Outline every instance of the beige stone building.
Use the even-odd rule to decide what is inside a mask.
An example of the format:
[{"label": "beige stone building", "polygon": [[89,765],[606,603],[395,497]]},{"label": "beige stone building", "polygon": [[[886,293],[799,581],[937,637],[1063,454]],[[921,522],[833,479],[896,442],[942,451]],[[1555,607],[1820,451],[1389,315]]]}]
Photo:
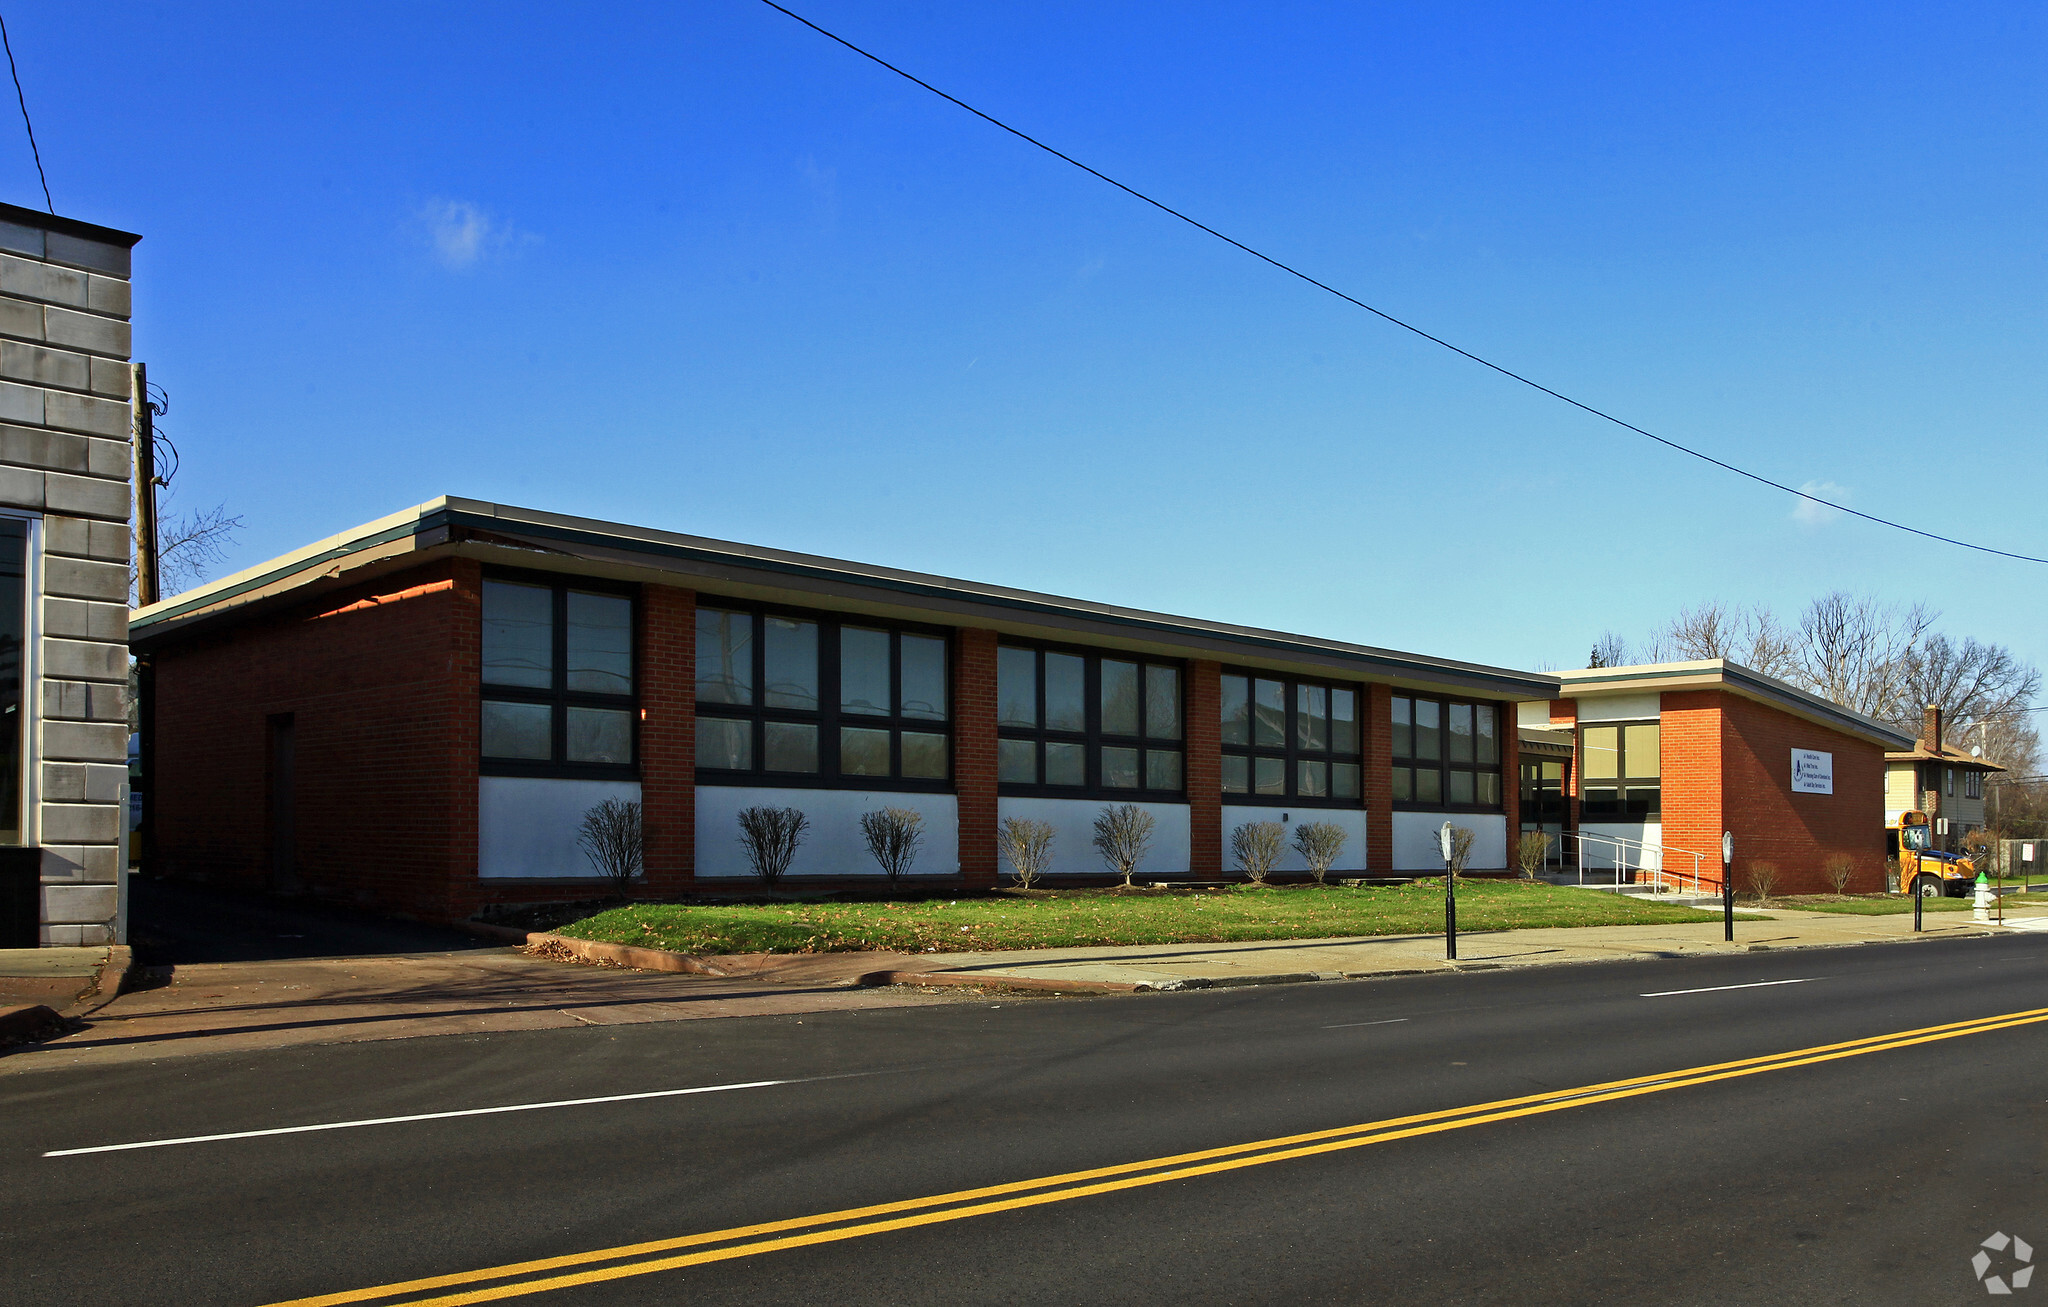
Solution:
[{"label": "beige stone building", "polygon": [[124,938],[127,765],[126,691],[132,459],[130,252],[137,235],[0,203],[0,947],[100,944]]}]

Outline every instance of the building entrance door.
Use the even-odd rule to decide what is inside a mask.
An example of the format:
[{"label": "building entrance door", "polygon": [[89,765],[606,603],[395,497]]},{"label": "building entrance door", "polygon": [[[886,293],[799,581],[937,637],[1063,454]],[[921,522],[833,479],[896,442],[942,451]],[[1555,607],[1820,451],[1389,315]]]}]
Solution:
[{"label": "building entrance door", "polygon": [[1564,759],[1523,754],[1519,761],[1520,784],[1519,809],[1521,831],[1526,833],[1539,831],[1554,837],[1549,855],[1561,868],[1564,855],[1562,835],[1565,829],[1569,811],[1564,785],[1566,765]]}]

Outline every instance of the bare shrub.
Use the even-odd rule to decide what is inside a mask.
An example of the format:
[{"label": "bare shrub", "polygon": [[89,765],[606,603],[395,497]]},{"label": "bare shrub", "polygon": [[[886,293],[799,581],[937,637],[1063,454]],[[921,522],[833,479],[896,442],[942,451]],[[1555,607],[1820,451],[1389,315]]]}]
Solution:
[{"label": "bare shrub", "polygon": [[1305,861],[1317,884],[1323,884],[1327,873],[1342,851],[1348,837],[1343,828],[1333,823],[1315,822],[1297,826],[1293,845]]},{"label": "bare shrub", "polygon": [[1854,858],[1849,855],[1837,853],[1829,856],[1824,862],[1824,875],[1836,895],[1846,895],[1847,887],[1854,874],[1855,868]]},{"label": "bare shrub", "polygon": [[1467,828],[1452,826],[1452,853],[1449,873],[1453,878],[1462,875],[1468,862],[1475,839],[1475,833]]},{"label": "bare shrub", "polygon": [[641,875],[643,862],[642,805],[636,801],[608,798],[585,811],[575,839],[600,875],[611,880],[619,898],[629,898],[633,881]]},{"label": "bare shrub", "polygon": [[1018,888],[1029,889],[1049,868],[1054,829],[1050,823],[1032,819],[1009,817],[1000,822],[997,839],[1000,852],[1010,866]]},{"label": "bare shrub", "polygon": [[860,816],[859,825],[868,850],[882,868],[893,887],[913,864],[924,836],[922,814],[914,810],[892,806]]},{"label": "bare shrub", "polygon": [[1285,828],[1280,822],[1263,821],[1243,823],[1233,829],[1231,837],[1232,853],[1239,869],[1245,873],[1253,884],[1263,884],[1280,859],[1284,850]]},{"label": "bare shrub", "polygon": [[755,873],[767,887],[774,887],[787,872],[810,824],[804,813],[792,807],[755,806],[742,810],[737,818],[740,829],[740,842]]},{"label": "bare shrub", "polygon": [[1092,843],[1109,867],[1123,877],[1123,887],[1131,888],[1132,876],[1149,847],[1155,823],[1153,815],[1133,803],[1106,806],[1094,821]]},{"label": "bare shrub", "polygon": [[1769,904],[1777,879],[1778,871],[1774,863],[1766,861],[1752,861],[1746,867],[1745,882],[1752,896],[1761,904]]},{"label": "bare shrub", "polygon": [[1535,879],[1545,865],[1548,857],[1552,837],[1542,832],[1525,832],[1519,836],[1516,853],[1518,869],[1524,879]]}]

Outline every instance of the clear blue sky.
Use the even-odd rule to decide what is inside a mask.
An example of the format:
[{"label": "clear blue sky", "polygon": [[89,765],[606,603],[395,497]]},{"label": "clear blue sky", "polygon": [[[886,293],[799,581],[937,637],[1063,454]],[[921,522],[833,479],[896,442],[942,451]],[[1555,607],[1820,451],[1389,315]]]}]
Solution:
[{"label": "clear blue sky", "polygon": [[[1848,520],[1804,521],[1794,502],[1565,409],[1294,282],[986,126],[750,0],[654,5],[93,5],[19,1],[4,8],[59,212],[138,231],[136,350],[173,397],[167,427],[186,454],[173,508],[223,504],[248,519],[232,567],[445,492],[1508,665],[1578,666],[1603,627],[1638,636],[1678,606],[1708,596],[1795,608],[1833,587],[1934,604],[1947,625],[2048,663],[2048,568],[1985,558]],[[2033,554],[2047,552],[2048,12],[2035,5],[919,5],[805,0],[808,15],[1065,150],[1390,311],[1646,426],[1791,484],[1827,484],[1857,507]],[[24,138],[0,118],[0,196],[40,202]]]}]

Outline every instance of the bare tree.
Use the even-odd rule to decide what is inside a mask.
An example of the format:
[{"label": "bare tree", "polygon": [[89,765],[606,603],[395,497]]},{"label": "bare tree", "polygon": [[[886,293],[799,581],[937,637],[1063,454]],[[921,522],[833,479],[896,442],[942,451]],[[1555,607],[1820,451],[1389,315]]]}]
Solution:
[{"label": "bare tree", "polygon": [[1534,880],[1547,861],[1552,836],[1539,831],[1521,833],[1517,845],[1517,865],[1523,878]]},{"label": "bare tree", "polygon": [[1284,850],[1285,829],[1282,823],[1270,821],[1244,822],[1233,829],[1231,839],[1232,853],[1239,869],[1245,873],[1253,884],[1263,884],[1280,859]]},{"label": "bare tree", "polygon": [[801,811],[791,807],[753,806],[739,812],[740,841],[751,866],[764,885],[774,887],[787,872],[809,826],[808,818]]},{"label": "bare tree", "polygon": [[1123,887],[1129,888],[1136,868],[1148,850],[1155,823],[1153,815],[1133,803],[1106,806],[1094,821],[1092,843],[1108,865],[1123,877]]},{"label": "bare tree", "polygon": [[1011,867],[1019,889],[1029,889],[1049,868],[1054,829],[1050,823],[1027,818],[1009,817],[1002,820],[998,830],[998,848]]},{"label": "bare tree", "polygon": [[225,550],[233,533],[246,526],[242,517],[228,515],[224,504],[174,517],[158,517],[158,570],[160,587],[165,595],[180,593],[204,581],[225,558]]},{"label": "bare tree", "polygon": [[890,806],[861,816],[859,824],[867,848],[884,871],[891,885],[896,885],[913,864],[923,839],[923,815],[915,810]]},{"label": "bare tree", "polygon": [[1315,822],[1300,825],[1295,830],[1294,848],[1301,854],[1317,884],[1323,884],[1328,871],[1340,855],[1347,840],[1347,835],[1343,828],[1333,823]]},{"label": "bare tree", "polygon": [[1930,628],[1935,616],[1922,603],[1903,606],[1837,590],[1810,603],[1800,618],[1797,683],[1823,697],[1867,715],[1887,719],[1895,718],[1904,686],[1905,663]]},{"label": "bare tree", "polygon": [[577,842],[598,872],[613,882],[616,891],[621,900],[630,897],[633,881],[641,874],[643,862],[642,805],[636,801],[608,798],[586,810],[577,833]]},{"label": "bare tree", "polygon": [[1743,609],[1713,599],[1681,612],[1651,637],[1647,651],[1651,661],[1666,662],[1724,658],[1781,680],[1797,673],[1796,640],[1769,609],[1759,603]]},{"label": "bare tree", "polygon": [[1630,661],[1629,649],[1623,638],[1612,631],[1605,631],[1595,642],[1589,655],[1588,668],[1598,668],[1627,665]]}]

